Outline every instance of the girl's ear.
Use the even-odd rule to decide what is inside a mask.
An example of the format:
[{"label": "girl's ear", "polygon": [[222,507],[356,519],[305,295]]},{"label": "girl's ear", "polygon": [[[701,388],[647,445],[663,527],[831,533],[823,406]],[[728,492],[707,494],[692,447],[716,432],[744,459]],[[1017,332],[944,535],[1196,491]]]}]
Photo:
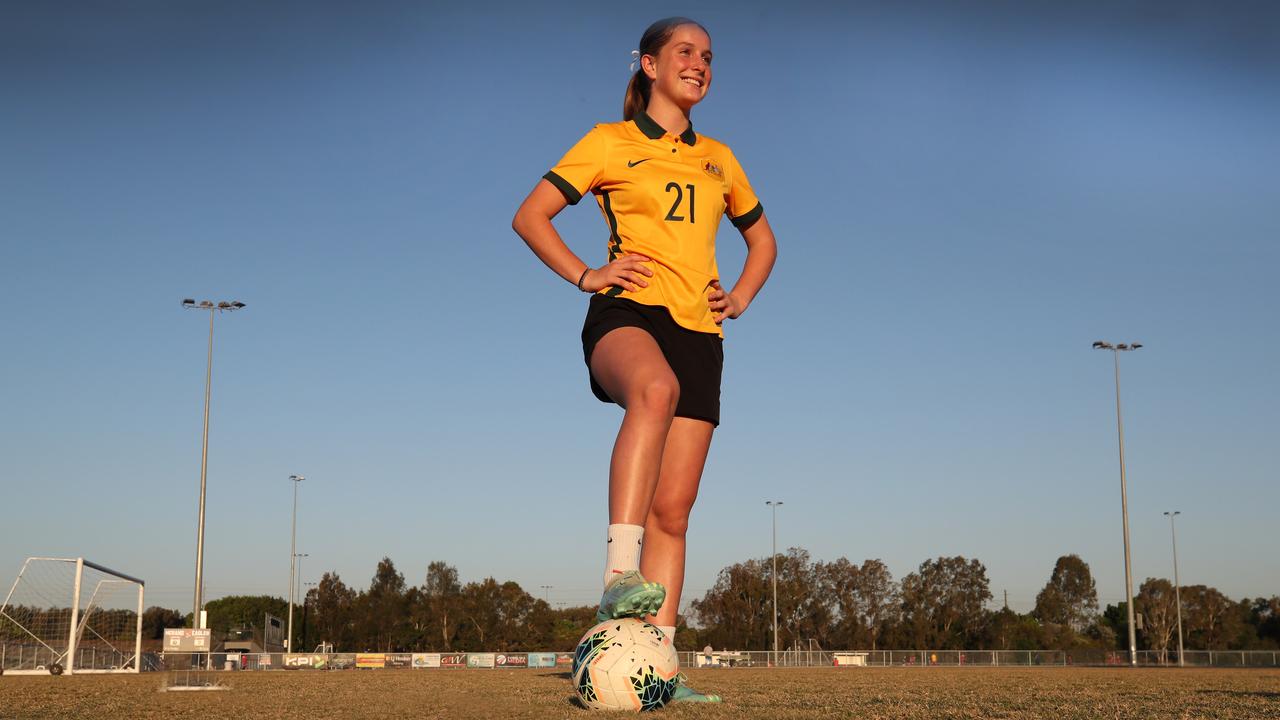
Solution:
[{"label": "girl's ear", "polygon": [[646,76],[652,81],[656,80],[657,73],[655,59],[653,55],[642,55],[640,59],[640,65]]}]

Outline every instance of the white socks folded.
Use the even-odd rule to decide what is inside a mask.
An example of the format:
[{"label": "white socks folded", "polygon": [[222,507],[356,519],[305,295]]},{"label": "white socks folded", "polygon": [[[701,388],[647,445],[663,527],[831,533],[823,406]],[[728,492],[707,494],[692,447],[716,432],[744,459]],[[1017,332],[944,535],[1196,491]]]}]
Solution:
[{"label": "white socks folded", "polygon": [[644,530],[643,526],[627,524],[610,524],[608,528],[607,555],[603,582],[606,588],[612,579],[625,572],[639,569]]}]

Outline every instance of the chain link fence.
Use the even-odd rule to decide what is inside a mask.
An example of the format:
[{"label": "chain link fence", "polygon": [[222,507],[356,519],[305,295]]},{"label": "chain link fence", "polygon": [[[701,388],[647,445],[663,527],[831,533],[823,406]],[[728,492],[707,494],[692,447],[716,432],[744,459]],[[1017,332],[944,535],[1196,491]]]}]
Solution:
[{"label": "chain link fence", "polygon": [[[773,651],[714,651],[710,653],[687,651],[679,652],[681,667],[755,668],[776,667],[897,667],[920,668],[990,667],[1124,667],[1129,664],[1126,652],[1099,649],[1051,650],[914,650],[830,651],[813,648]],[[245,653],[235,652],[189,653],[143,653],[143,671],[210,670],[327,670],[419,668],[483,668],[487,669],[560,668],[567,670],[573,653],[560,652],[524,653]],[[1280,651],[1185,651],[1183,660],[1186,667],[1280,668]],[[1138,651],[1138,665],[1146,667],[1177,667],[1177,652]],[[0,657],[4,656],[5,647],[0,644]]]}]

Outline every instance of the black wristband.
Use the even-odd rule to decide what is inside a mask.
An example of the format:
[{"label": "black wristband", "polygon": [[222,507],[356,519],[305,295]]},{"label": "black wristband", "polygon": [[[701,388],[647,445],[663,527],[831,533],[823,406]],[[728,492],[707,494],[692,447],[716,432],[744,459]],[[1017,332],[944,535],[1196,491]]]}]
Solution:
[{"label": "black wristband", "polygon": [[576,284],[577,288],[581,291],[586,292],[582,285],[582,284],[585,279],[586,275],[590,272],[591,268],[587,267],[583,272],[580,277]]}]

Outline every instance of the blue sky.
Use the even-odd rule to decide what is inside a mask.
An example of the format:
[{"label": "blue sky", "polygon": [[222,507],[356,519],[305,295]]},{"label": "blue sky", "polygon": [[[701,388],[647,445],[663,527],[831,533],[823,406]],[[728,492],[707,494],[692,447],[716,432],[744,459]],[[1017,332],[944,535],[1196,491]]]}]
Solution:
[{"label": "blue sky", "polygon": [[[719,3],[685,6],[119,2],[0,5],[0,303],[0,485],[0,573],[11,578],[27,555],[83,556],[147,579],[149,603],[190,609],[208,316],[181,309],[181,298],[243,300],[246,310],[216,318],[205,594],[287,592],[291,474],[303,474],[297,536],[307,582],[329,569],[361,588],[385,554],[416,584],[434,558],[456,564],[463,579],[509,578],[556,603],[594,603],[602,559],[607,461],[620,413],[590,395],[577,337],[586,299],[542,267],[508,226],[528,188],[595,122],[618,120],[630,53],[647,23],[666,14],[693,14],[710,29],[716,54],[714,86],[694,115],[695,128],[734,147],[779,234],[780,263],[757,303],[727,330],[723,413],[691,528],[686,600],[701,595],[724,565],[769,553],[769,498],[780,499],[778,541],[823,559],[880,557],[899,578],[930,557],[960,554],[984,561],[995,596],[1028,611],[1060,554],[1079,553],[1093,568],[1104,603],[1124,597],[1111,355],[1089,350],[1094,339],[1145,343],[1121,359],[1135,581],[1172,574],[1166,510],[1178,509],[1181,579],[1216,586],[1234,597],[1280,594],[1275,527],[1280,340],[1276,328],[1280,171],[1280,12],[1261,3],[1085,3],[1055,10],[1009,3]],[[600,215],[587,203],[562,213],[557,227],[584,260],[603,262],[606,234]],[[722,274],[735,278],[745,252],[727,222],[718,242]]]}]

